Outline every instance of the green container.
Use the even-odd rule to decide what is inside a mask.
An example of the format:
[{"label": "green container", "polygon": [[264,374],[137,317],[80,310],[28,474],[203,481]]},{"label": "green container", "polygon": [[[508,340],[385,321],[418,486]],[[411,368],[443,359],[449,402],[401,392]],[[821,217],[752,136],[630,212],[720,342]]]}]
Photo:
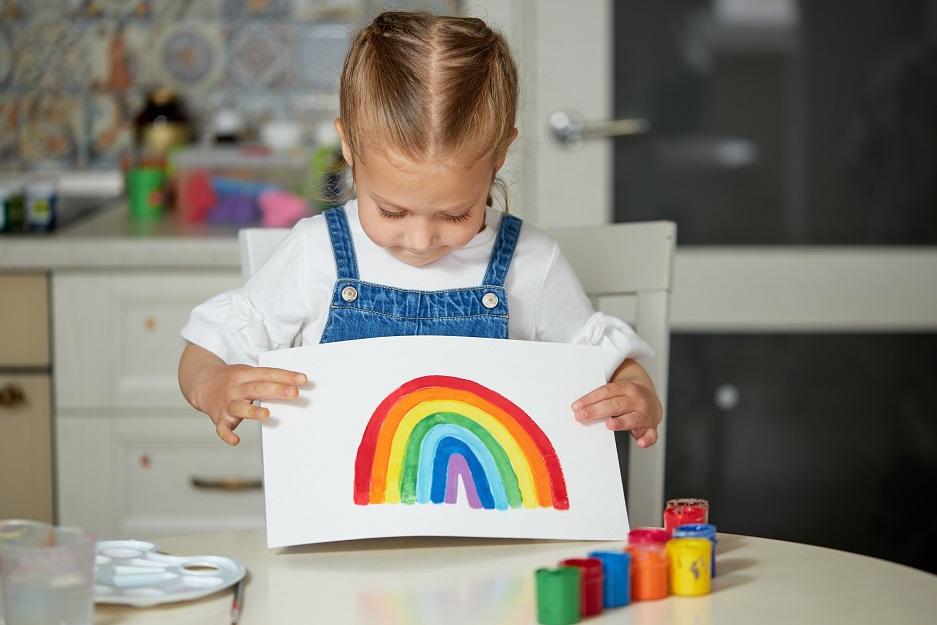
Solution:
[{"label": "green container", "polygon": [[545,568],[537,569],[535,573],[536,583],[538,622],[544,625],[570,625],[580,621],[580,568],[569,566],[561,566],[555,569]]},{"label": "green container", "polygon": [[152,167],[138,167],[127,171],[127,186],[129,210],[131,218],[139,220],[159,219],[165,213],[167,196],[166,189],[166,173],[162,168]]}]

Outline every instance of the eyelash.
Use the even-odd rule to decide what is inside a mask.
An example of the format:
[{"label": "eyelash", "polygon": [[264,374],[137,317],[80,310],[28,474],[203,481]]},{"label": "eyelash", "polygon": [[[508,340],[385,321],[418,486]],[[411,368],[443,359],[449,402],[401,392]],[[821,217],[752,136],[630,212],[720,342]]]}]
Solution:
[{"label": "eyelash", "polygon": [[[380,207],[378,207],[379,214],[384,218],[391,219],[400,219],[404,217],[406,213],[400,212],[394,212],[388,211]],[[467,221],[470,217],[469,210],[464,213],[459,215],[453,216],[446,215],[445,218],[448,221],[457,223]]]}]

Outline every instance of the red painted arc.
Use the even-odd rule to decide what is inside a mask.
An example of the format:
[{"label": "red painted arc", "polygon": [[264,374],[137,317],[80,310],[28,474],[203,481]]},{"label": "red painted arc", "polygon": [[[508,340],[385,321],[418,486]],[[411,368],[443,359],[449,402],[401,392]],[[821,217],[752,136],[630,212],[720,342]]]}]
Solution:
[{"label": "red painted arc", "polygon": [[451,388],[474,393],[512,415],[516,420],[530,435],[546,464],[550,480],[554,508],[561,510],[569,509],[568,493],[558,457],[552,444],[544,432],[522,409],[505,397],[478,383],[461,378],[439,375],[431,375],[416,378],[407,382],[388,395],[375,410],[367,425],[357,452],[355,463],[354,503],[360,505],[368,505],[370,501],[370,491],[373,461],[379,434],[389,410],[401,399],[418,390],[430,387]]}]

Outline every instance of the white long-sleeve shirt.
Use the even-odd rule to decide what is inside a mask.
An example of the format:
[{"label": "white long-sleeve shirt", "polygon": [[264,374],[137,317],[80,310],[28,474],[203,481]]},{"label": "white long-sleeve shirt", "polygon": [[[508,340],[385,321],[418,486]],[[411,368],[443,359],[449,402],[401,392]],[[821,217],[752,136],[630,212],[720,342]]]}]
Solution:
[{"label": "white long-sleeve shirt", "polygon": [[[181,333],[186,340],[213,352],[228,364],[256,364],[259,353],[292,346],[298,334],[301,344],[318,344],[328,317],[330,301],[337,275],[326,219],[320,215],[299,221],[262,267],[241,287],[218,295],[194,308]],[[509,309],[509,339],[599,345],[601,349],[607,378],[624,359],[653,355],[651,348],[622,320],[595,312],[576,275],[554,241],[536,227],[524,222],[505,285]],[[471,287],[481,285],[503,213],[488,208],[484,228],[465,246],[422,268],[404,264],[369,239],[358,221],[357,202],[352,199],[345,207],[361,280],[404,289],[429,291]]]}]

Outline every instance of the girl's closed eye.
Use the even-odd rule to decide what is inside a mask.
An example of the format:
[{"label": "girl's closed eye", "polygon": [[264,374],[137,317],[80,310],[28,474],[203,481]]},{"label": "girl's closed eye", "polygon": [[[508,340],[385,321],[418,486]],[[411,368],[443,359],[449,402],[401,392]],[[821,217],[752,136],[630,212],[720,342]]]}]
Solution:
[{"label": "girl's closed eye", "polygon": [[452,222],[464,222],[470,218],[470,210],[458,215],[444,215],[445,219]]},{"label": "girl's closed eye", "polygon": [[389,211],[381,207],[378,207],[378,212],[381,217],[388,219],[402,219],[406,214],[402,211]]}]

